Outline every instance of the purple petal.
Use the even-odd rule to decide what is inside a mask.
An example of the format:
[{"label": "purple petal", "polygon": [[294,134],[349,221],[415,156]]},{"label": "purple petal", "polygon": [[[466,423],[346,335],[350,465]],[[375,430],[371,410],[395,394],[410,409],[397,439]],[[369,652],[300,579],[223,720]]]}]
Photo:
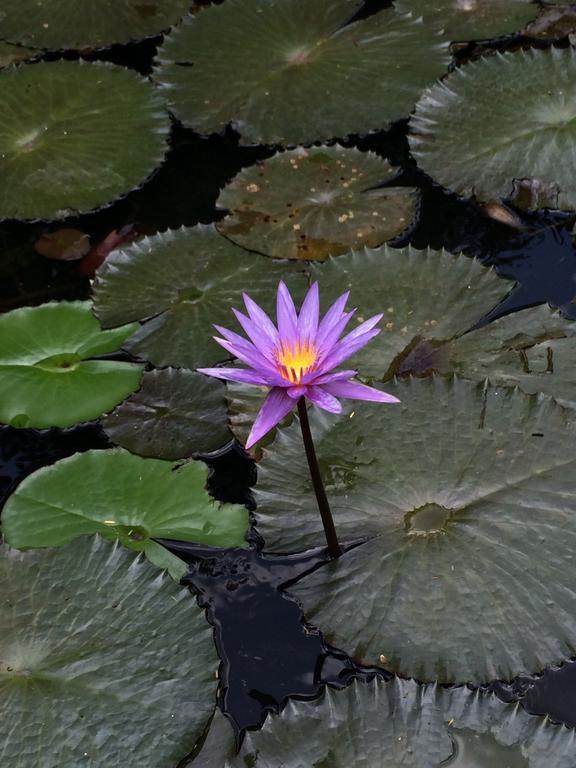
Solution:
[{"label": "purple petal", "polygon": [[320,366],[322,370],[329,370],[338,366],[345,360],[367,344],[369,341],[380,333],[380,329],[374,329],[350,341],[346,341],[347,337],[340,342],[335,346],[330,354],[326,358],[322,360]]},{"label": "purple petal", "polygon": [[306,386],[291,386],[286,389],[287,393],[292,399],[297,400],[302,396],[306,396],[308,389]]},{"label": "purple petal", "polygon": [[336,397],[385,403],[399,403],[400,401],[395,397],[372,387],[367,386],[359,382],[349,381],[335,381],[323,385],[323,389]]},{"label": "purple petal", "polygon": [[308,382],[304,376],[301,383],[310,383],[316,386],[327,383],[344,379],[346,380],[351,378],[357,374],[357,370],[344,370],[342,371],[321,375],[314,379],[314,374],[309,374],[310,378]]},{"label": "purple petal", "polygon": [[251,367],[262,373],[267,372],[275,375],[276,371],[269,361],[248,342],[238,343],[233,343],[215,336],[214,340],[232,355]]},{"label": "purple petal", "polygon": [[216,324],[212,325],[225,340],[242,348],[246,348],[248,350],[252,350],[255,354],[258,350],[251,341],[228,329]]},{"label": "purple petal", "polygon": [[200,368],[195,370],[206,375],[221,379],[226,380],[257,385],[270,386],[270,381],[265,376],[255,371],[242,369],[226,368]]},{"label": "purple petal", "polygon": [[312,341],[316,334],[318,328],[319,316],[319,291],[318,284],[316,281],[309,289],[303,302],[298,319],[298,329],[300,342]]},{"label": "purple petal", "polygon": [[292,344],[296,344],[298,326],[297,315],[293,300],[284,282],[280,281],[277,294],[277,320],[279,336],[281,341],[287,341]]},{"label": "purple petal", "polygon": [[259,305],[251,299],[248,295],[244,293],[243,296],[244,301],[249,317],[257,326],[270,340],[276,347],[279,341],[278,332],[272,321]]},{"label": "purple petal", "polygon": [[274,359],[275,345],[271,339],[263,332],[258,324],[236,309],[232,310],[238,321],[256,348],[272,362]]},{"label": "purple petal", "polygon": [[341,318],[343,314],[345,307],[349,297],[349,290],[340,297],[333,304],[326,313],[319,326],[316,338],[316,343],[319,347],[324,345],[326,335]]},{"label": "purple petal", "polygon": [[372,329],[382,318],[384,314],[380,314],[374,316],[366,321],[362,323],[345,337],[339,342],[343,344],[352,341],[358,337],[372,330]]},{"label": "purple petal", "polygon": [[344,330],[349,321],[355,313],[355,308],[349,312],[342,315],[339,320],[332,324],[331,328],[326,333],[321,343],[317,342],[317,347],[322,355],[326,355],[330,352]]},{"label": "purple petal", "polygon": [[246,449],[250,448],[282,420],[295,406],[295,402],[287,393],[285,389],[275,387],[268,394],[259,412],[246,443]]},{"label": "purple petal", "polygon": [[309,400],[324,410],[334,413],[339,413],[342,411],[342,407],[339,401],[330,393],[321,387],[309,386],[306,396]]}]

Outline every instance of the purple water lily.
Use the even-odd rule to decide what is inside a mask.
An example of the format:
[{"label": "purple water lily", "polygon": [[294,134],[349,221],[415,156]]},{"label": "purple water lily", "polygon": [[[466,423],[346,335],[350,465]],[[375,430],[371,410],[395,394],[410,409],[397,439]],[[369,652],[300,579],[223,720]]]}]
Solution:
[{"label": "purple water lily", "polygon": [[334,414],[342,411],[338,398],[343,398],[388,403],[399,403],[398,399],[381,391],[352,380],[358,371],[352,370],[333,371],[345,360],[364,346],[381,331],[375,327],[382,317],[381,313],[369,319],[341,338],[342,334],[355,311],[345,311],[349,291],[337,299],[320,321],[319,308],[319,288],[316,282],[309,289],[298,314],[291,296],[284,282],[279,282],[277,294],[277,328],[263,310],[247,295],[243,296],[248,315],[233,309],[236,317],[249,339],[219,326],[214,326],[221,336],[214,339],[231,354],[247,365],[248,369],[224,368],[199,368],[200,372],[217,378],[250,384],[267,386],[271,388],[251,430],[246,447],[251,447],[286,416],[304,397],[319,407]]}]

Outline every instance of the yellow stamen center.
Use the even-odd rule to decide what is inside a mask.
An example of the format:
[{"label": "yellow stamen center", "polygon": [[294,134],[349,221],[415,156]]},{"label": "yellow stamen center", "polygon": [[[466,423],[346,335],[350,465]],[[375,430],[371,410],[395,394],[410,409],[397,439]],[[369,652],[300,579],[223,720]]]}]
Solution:
[{"label": "yellow stamen center", "polygon": [[278,369],[283,378],[294,384],[299,384],[305,374],[312,370],[317,360],[318,355],[315,347],[308,342],[297,342],[294,346],[284,343],[278,349],[276,353],[276,357],[278,365]]}]

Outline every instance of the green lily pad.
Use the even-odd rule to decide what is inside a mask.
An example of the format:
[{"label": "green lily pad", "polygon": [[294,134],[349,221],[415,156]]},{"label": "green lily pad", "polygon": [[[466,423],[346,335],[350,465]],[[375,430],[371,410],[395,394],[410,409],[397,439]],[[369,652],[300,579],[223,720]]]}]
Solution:
[{"label": "green lily pad", "polygon": [[139,455],[171,460],[188,457],[196,453],[209,452],[221,447],[233,438],[227,427],[227,415],[224,386],[222,382],[192,371],[181,369],[164,369],[144,373],[140,390],[127,399],[103,420],[104,430],[113,442]]},{"label": "green lily pad", "polygon": [[[324,631],[329,641],[368,664],[377,664],[420,680],[480,682],[537,671],[574,653],[576,632],[576,513],[576,425],[569,412],[547,397],[529,397],[517,391],[454,379],[429,378],[385,385],[402,403],[394,408],[354,403],[354,410],[339,418],[312,411],[312,429],[339,537],[345,542],[373,537],[305,578],[290,589],[304,604],[307,619]],[[270,551],[291,552],[323,544],[323,534],[301,446],[298,423],[281,432],[258,467],[256,524]]]},{"label": "green lily pad", "polygon": [[260,256],[251,254],[219,235],[213,226],[199,226],[189,229],[184,228],[144,239],[112,254],[98,271],[95,286],[95,311],[105,327],[115,326],[131,320],[147,320],[125,345],[132,353],[142,356],[157,366],[174,366],[192,369],[213,364],[223,359],[226,354],[213,339],[213,323],[230,326],[231,307],[241,307],[244,290],[268,312],[275,307],[276,291],[279,280],[284,279],[293,294],[301,298],[306,288],[306,281],[295,265],[280,262],[271,264]]},{"label": "green lily pad", "polygon": [[192,748],[208,722],[215,705],[217,658],[210,626],[189,594],[161,575],[145,561],[94,536],[60,548],[23,553],[0,546],[0,580],[2,584],[0,619],[0,692],[4,711],[0,723],[2,763],[12,768],[97,766],[152,765],[156,768],[173,768]]},{"label": "green lily pad", "polygon": [[398,363],[419,340],[448,340],[461,335],[470,328],[503,299],[510,289],[510,284],[472,258],[429,250],[419,251],[413,248],[395,249],[384,246],[378,249],[354,252],[311,267],[312,277],[320,282],[322,298],[326,306],[348,287],[351,291],[349,304],[361,308],[351,323],[359,323],[371,316],[383,312],[385,316],[379,324],[382,332],[351,359],[351,367],[357,367],[362,375],[381,379],[388,378],[397,372]]},{"label": "green lily pad", "polygon": [[227,0],[223,5],[211,6],[188,18],[167,39],[159,51],[159,66],[155,76],[173,113],[188,126],[203,134],[217,133],[231,123],[245,142],[272,144],[300,144],[383,128],[410,113],[422,90],[445,72],[448,64],[447,49],[436,30],[409,15],[400,15],[391,8],[348,25],[362,4],[357,0],[284,0],[281,4],[264,0]]},{"label": "green lily pad", "polygon": [[[422,686],[410,680],[393,679],[389,683],[377,678],[369,683],[356,681],[341,692],[326,687],[321,698],[315,701],[291,701],[280,715],[270,715],[261,730],[247,733],[238,757],[224,764],[230,768],[269,768],[280,765],[284,768],[307,768],[312,765],[330,768],[349,768],[354,765],[375,768],[511,768],[572,768],[574,760],[574,732],[540,718],[528,715],[519,704],[505,704],[493,694],[474,692],[466,688],[443,689],[433,685]],[[223,728],[218,720],[215,726]]]},{"label": "green lily pad", "polygon": [[169,122],[156,91],[148,81],[126,68],[103,63],[59,61],[10,68],[0,72],[0,100],[3,106],[0,130],[0,218],[33,219],[59,219],[98,208],[129,192],[144,181],[161,162],[165,153]]},{"label": "green lily pad", "polygon": [[118,361],[89,359],[119,350],[122,343],[135,329],[135,325],[125,325],[114,330],[103,331],[92,312],[90,302],[51,302],[38,307],[18,309],[0,316],[0,421],[13,426],[43,428],[54,426],[67,427],[80,422],[94,419],[115,406],[137,388],[141,376],[142,366]]},{"label": "green lily pad", "polygon": [[509,197],[512,193],[514,179],[531,179],[546,187],[559,186],[559,207],[568,209],[576,207],[576,180],[572,170],[574,149],[576,145],[576,97],[572,88],[576,74],[576,50],[552,48],[545,50],[529,50],[488,56],[456,69],[442,82],[429,89],[422,97],[411,120],[410,147],[420,167],[436,181],[463,196],[473,195],[483,201]]},{"label": "green lily pad", "polygon": [[186,570],[185,564],[151,539],[171,538],[219,547],[245,546],[245,536],[248,526],[248,511],[237,505],[218,505],[206,493],[207,468],[201,462],[191,462],[181,466],[160,460],[140,458],[120,448],[103,451],[89,451],[61,460],[30,475],[20,484],[5,506],[2,517],[2,526],[5,539],[12,546],[23,549],[63,545],[80,535],[99,533],[106,538],[119,541],[130,549],[143,552],[156,565],[168,569],[174,578],[181,578]]},{"label": "green lily pad", "polygon": [[217,205],[229,210],[229,215],[217,225],[218,230],[237,244],[269,256],[292,259],[321,260],[343,253],[354,247],[376,246],[401,234],[415,219],[419,197],[417,189],[406,187],[373,188],[395,179],[396,172],[386,161],[372,153],[337,146],[303,148],[279,153],[269,159],[243,170],[221,193]]},{"label": "green lily pad", "polygon": [[445,37],[452,42],[489,39],[521,31],[524,26],[537,17],[540,8],[531,0],[397,0],[395,6],[398,12],[410,12],[417,17],[421,16],[426,24],[432,23],[443,28]]},{"label": "green lily pad", "polygon": [[119,43],[125,43],[157,34],[170,27],[186,14],[191,5],[190,0],[54,0],[44,3],[33,0],[3,0],[0,16],[0,33],[5,40],[38,48],[51,49],[70,49],[103,48]]}]

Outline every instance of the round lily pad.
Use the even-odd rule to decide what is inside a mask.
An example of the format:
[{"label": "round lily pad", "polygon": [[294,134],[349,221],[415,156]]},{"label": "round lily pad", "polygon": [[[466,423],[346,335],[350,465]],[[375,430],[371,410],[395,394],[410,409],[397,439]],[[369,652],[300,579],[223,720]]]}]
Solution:
[{"label": "round lily pad", "polygon": [[112,254],[98,271],[95,287],[95,311],[105,327],[112,327],[133,320],[147,320],[125,345],[129,350],[158,366],[174,366],[192,369],[213,364],[223,359],[223,351],[213,339],[214,331],[213,324],[230,325],[231,307],[241,307],[244,290],[268,312],[275,306],[277,284],[283,278],[293,294],[300,298],[306,288],[305,276],[294,265],[280,262],[272,264],[261,256],[252,254],[225,239],[211,226],[200,226],[189,229],[184,228],[144,239]]},{"label": "round lily pad", "polygon": [[5,40],[44,49],[70,49],[105,48],[117,43],[125,43],[157,34],[170,27],[186,14],[191,5],[191,0],[52,0],[45,2],[34,0],[3,0],[0,12],[0,33]]},{"label": "round lily pad", "polygon": [[0,218],[33,219],[59,219],[98,208],[129,192],[144,181],[161,162],[165,153],[169,122],[157,93],[151,84],[131,70],[103,63],[59,61],[21,66],[0,71],[0,98],[3,116],[0,128]]},{"label": "round lily pad", "polygon": [[531,0],[396,0],[395,7],[399,12],[410,12],[417,17],[421,16],[426,24],[435,24],[441,27],[446,38],[453,42],[495,38],[512,33],[521,31],[524,26],[536,18],[539,12],[539,6]]},{"label": "round lily pad", "polygon": [[139,390],[126,400],[103,420],[104,430],[112,441],[136,454],[170,460],[189,457],[196,453],[213,451],[231,440],[232,436],[227,427],[227,415],[224,386],[222,382],[192,371],[181,369],[164,369],[145,373]]},{"label": "round lily pad", "polygon": [[447,49],[436,30],[409,15],[399,15],[392,8],[348,24],[362,4],[357,0],[281,0],[227,0],[223,5],[213,5],[188,18],[170,35],[159,51],[159,63],[155,76],[173,113],[188,126],[203,134],[217,133],[231,123],[245,142],[292,145],[385,128],[390,123],[409,114],[423,89],[446,71],[448,63]]},{"label": "round lily pad", "polygon": [[217,658],[210,626],[188,592],[172,583],[142,559],[99,538],[90,537],[61,548],[23,553],[0,546],[0,578],[2,585],[0,620],[0,690],[3,706],[0,731],[2,761],[13,768],[29,768],[33,765],[69,767],[139,765],[172,768],[192,749],[209,720],[215,705]]},{"label": "round lily pad", "polygon": [[154,459],[144,459],[119,448],[103,451],[89,451],[61,460],[30,475],[20,484],[5,506],[2,517],[2,526],[5,539],[12,546],[23,549],[63,545],[80,535],[99,533],[106,538],[118,540],[130,549],[141,551],[158,566],[169,570],[173,577],[181,579],[186,569],[184,563],[155,542],[152,538],[172,538],[220,547],[245,546],[245,535],[248,525],[248,511],[237,505],[218,505],[206,493],[207,468],[202,462],[191,462],[181,466]]},{"label": "round lily pad", "polygon": [[220,232],[240,245],[269,256],[292,259],[323,260],[329,256],[343,253],[354,247],[376,246],[399,235],[415,220],[419,191],[408,187],[378,186],[392,181],[397,174],[386,161],[374,154],[337,146],[303,148],[279,153],[269,159],[243,170],[223,191],[218,200],[218,206],[228,209],[229,215],[217,225]]},{"label": "round lily pad", "polygon": [[88,359],[118,351],[123,342],[135,329],[136,325],[126,325],[113,330],[103,331],[92,312],[90,302],[51,302],[38,307],[18,309],[0,316],[0,421],[13,426],[43,428],[54,426],[67,427],[80,422],[94,419],[115,406],[137,388],[143,366],[119,361]]},{"label": "round lily pad", "polygon": [[[393,671],[422,680],[482,682],[538,670],[573,654],[576,648],[576,568],[574,558],[576,543],[576,425],[568,412],[547,397],[529,397],[517,391],[454,379],[429,378],[385,385],[402,403],[394,409],[354,403],[354,410],[338,417],[312,412],[312,429],[337,530],[344,543],[370,536],[368,540],[290,587],[303,603],[308,620],[323,630],[328,640],[366,664],[380,664]],[[302,450],[298,423],[281,432],[259,465],[256,522],[269,550],[287,553],[320,545],[324,538]]]},{"label": "round lily pad", "polygon": [[412,151],[420,167],[436,181],[463,196],[473,195],[483,201],[510,197],[515,179],[528,179],[546,187],[557,185],[559,189],[558,204],[561,208],[574,208],[576,204],[576,186],[572,160],[576,145],[576,97],[573,86],[576,75],[576,50],[552,48],[545,50],[531,50],[487,56],[457,69],[442,82],[429,89],[420,99],[410,123]]}]

